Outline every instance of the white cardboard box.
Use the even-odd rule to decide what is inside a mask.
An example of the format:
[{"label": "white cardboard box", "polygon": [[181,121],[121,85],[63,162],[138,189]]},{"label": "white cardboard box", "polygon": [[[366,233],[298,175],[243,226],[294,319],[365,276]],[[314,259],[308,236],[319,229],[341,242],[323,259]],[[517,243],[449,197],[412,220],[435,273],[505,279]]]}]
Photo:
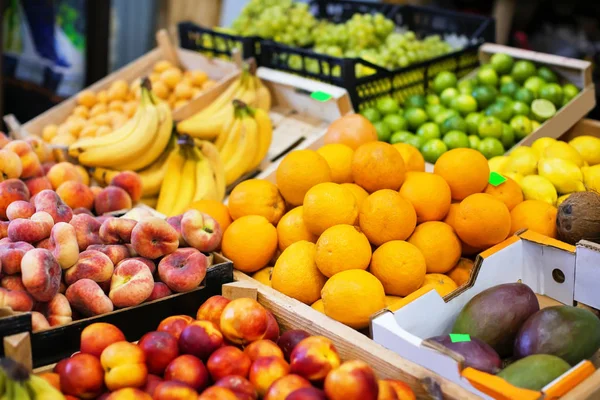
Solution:
[{"label": "white cardboard box", "polygon": [[[577,251],[584,250],[576,256],[575,247],[532,232],[525,232],[520,235],[512,237],[479,255],[476,261],[474,272],[465,288],[452,293],[446,301],[433,289],[393,313],[386,311],[373,318],[371,326],[373,340],[407,359],[417,363],[450,380],[485,399],[498,398],[490,395],[494,388],[476,388],[474,384],[464,377],[460,356],[441,352],[427,346],[425,339],[435,336],[449,333],[458,314],[470,299],[484,290],[500,284],[520,281],[531,287],[539,296],[541,307],[561,303],[572,305],[577,298],[598,300],[600,293],[597,289],[597,279],[591,280],[594,267],[600,266],[600,247],[593,248],[586,243],[579,244]],[[543,390],[549,394],[561,390],[562,394],[578,384],[584,384],[593,371],[591,363],[583,361],[581,366],[576,366]],[[530,398],[521,390],[515,388],[517,397],[503,397],[507,399]],[[600,382],[595,381],[595,385],[600,397]],[[588,274],[578,274],[581,267]]]}]

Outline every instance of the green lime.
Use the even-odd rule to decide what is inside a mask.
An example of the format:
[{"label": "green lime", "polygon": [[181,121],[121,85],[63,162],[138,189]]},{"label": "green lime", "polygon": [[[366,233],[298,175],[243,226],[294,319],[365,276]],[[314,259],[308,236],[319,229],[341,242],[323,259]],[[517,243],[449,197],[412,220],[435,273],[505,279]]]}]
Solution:
[{"label": "green lime", "polygon": [[553,103],[556,107],[560,107],[562,105],[563,97],[563,89],[559,84],[555,83],[548,83],[541,88],[539,94],[538,98],[548,100]]},{"label": "green lime", "polygon": [[428,120],[428,116],[426,112],[422,109],[418,108],[409,108],[404,112],[404,117],[408,124],[409,130],[415,130],[424,123]]},{"label": "green lime", "polygon": [[472,95],[477,102],[480,110],[486,108],[494,102],[497,95],[495,88],[493,88],[486,86],[478,86],[473,89]]},{"label": "green lime", "polygon": [[469,141],[468,136],[464,132],[456,130],[452,130],[444,135],[443,141],[449,149],[462,148],[469,148]]},{"label": "green lime", "polygon": [[534,64],[530,61],[524,60],[519,61],[515,62],[511,71],[511,75],[517,83],[522,83],[526,81],[530,77],[536,75],[536,68]]},{"label": "green lime", "polygon": [[497,72],[492,68],[480,68],[477,74],[477,78],[480,84],[495,87],[498,85],[499,78]]},{"label": "green lime", "polygon": [[438,124],[438,125],[442,125],[446,120],[452,117],[457,116],[459,115],[457,111],[453,110],[449,109],[451,110],[446,110],[441,112],[434,118],[434,122]]},{"label": "green lime", "polygon": [[460,94],[453,102],[455,107],[453,108],[463,115],[465,115],[477,111],[478,104],[474,97],[468,94]]},{"label": "green lime", "polygon": [[499,139],[489,137],[482,140],[479,144],[477,150],[483,154],[487,159],[491,159],[491,158],[496,156],[500,156],[504,154],[505,150],[502,144]]},{"label": "green lime", "polygon": [[527,136],[532,132],[532,124],[530,120],[526,116],[518,115],[511,119],[510,124],[514,131],[517,141],[521,140]]},{"label": "green lime", "polygon": [[412,133],[404,130],[402,131],[396,132],[391,135],[390,142],[391,144],[400,143],[405,143],[410,137],[414,136]]},{"label": "green lime", "polygon": [[415,94],[417,95],[412,95],[408,97],[405,101],[404,106],[407,108],[424,108],[426,104],[426,100],[424,96],[419,94]]},{"label": "green lime", "polygon": [[498,53],[491,56],[490,62],[491,66],[495,69],[498,74],[505,74],[510,73],[513,66],[514,62],[513,58],[509,55],[502,53]]},{"label": "green lime", "polygon": [[499,139],[502,135],[503,127],[502,121],[497,118],[493,116],[487,116],[481,120],[478,126],[478,133],[480,137],[485,138],[490,137]]},{"label": "green lime", "polygon": [[467,125],[467,132],[471,135],[476,135],[478,132],[478,126],[481,121],[484,117],[481,113],[473,112],[475,113],[471,113],[466,116],[465,121]]},{"label": "green lime", "polygon": [[508,104],[497,102],[488,107],[485,112],[485,116],[490,116],[498,118],[500,121],[505,122],[509,121],[512,116],[512,103]]},{"label": "green lime", "polygon": [[457,78],[455,74],[447,71],[443,71],[438,74],[435,78],[433,82],[433,88],[435,92],[439,95],[443,90],[451,87],[455,87],[457,83]]},{"label": "green lime", "polygon": [[523,87],[528,89],[537,97],[540,91],[540,90],[546,83],[543,79],[538,76],[533,76],[531,77],[530,77],[524,82]]},{"label": "green lime", "polygon": [[467,125],[464,119],[460,116],[456,115],[449,118],[444,121],[441,125],[441,131],[443,135],[450,131],[455,130],[466,132],[467,130]]},{"label": "green lime", "polygon": [[515,101],[512,105],[512,110],[514,115],[525,115],[525,116],[529,115],[530,111],[530,109],[528,105],[523,102],[519,101]]},{"label": "green lime", "polygon": [[470,135],[468,136],[469,142],[469,147],[473,149],[478,149],[479,144],[481,141],[480,137],[476,135]]},{"label": "green lime", "polygon": [[532,132],[535,132],[541,125],[538,121],[532,120],[531,123],[532,128]]},{"label": "green lime", "polygon": [[425,110],[429,117],[429,119],[434,120],[437,115],[446,110],[446,109],[443,105],[439,104],[430,104],[426,105]]},{"label": "green lime", "polygon": [[426,97],[426,103],[429,105],[437,105],[441,104],[440,97],[434,94],[428,94]]},{"label": "green lime", "polygon": [[448,88],[444,89],[440,96],[441,102],[441,103],[447,107],[449,107],[451,103],[452,100],[457,97],[460,93],[457,89],[452,87],[453,88]]},{"label": "green lime", "polygon": [[510,75],[502,75],[500,78],[500,86],[501,86],[507,83],[514,82],[515,82],[514,78]]},{"label": "green lime", "polygon": [[574,85],[570,83],[566,84],[562,87],[563,91],[564,98],[569,100],[575,97],[579,94],[579,89]]},{"label": "green lime", "polygon": [[558,82],[558,78],[556,74],[550,69],[548,67],[542,66],[538,68],[537,72],[538,76],[545,80],[547,82],[552,83],[556,83]]},{"label": "green lime", "polygon": [[430,163],[435,163],[440,156],[445,153],[448,149],[446,145],[442,140],[438,139],[432,139],[424,143],[421,150],[425,160]]},{"label": "green lime", "polygon": [[524,103],[529,105],[535,98],[534,94],[528,89],[523,87],[522,87],[515,92],[514,96],[514,100],[524,102]]},{"label": "green lime", "polygon": [[426,140],[432,139],[436,139],[441,137],[440,129],[438,125],[432,122],[426,122],[417,129],[416,135],[421,137]]},{"label": "green lime", "polygon": [[407,128],[407,123],[405,119],[401,116],[396,114],[388,114],[383,118],[383,122],[387,125],[391,132],[401,131],[402,130],[406,130]]},{"label": "green lime", "polygon": [[378,121],[373,124],[376,130],[378,138],[379,141],[383,141],[387,142],[390,140],[391,132],[392,132],[385,122],[381,121]]},{"label": "green lime", "polygon": [[409,144],[419,149],[422,147],[425,142],[425,141],[422,137],[414,135],[409,136],[404,143]]},{"label": "green lime", "polygon": [[477,83],[475,80],[463,80],[458,83],[457,88],[461,94],[470,94]]},{"label": "green lime", "polygon": [[507,96],[513,97],[515,93],[519,88],[519,86],[516,82],[512,81],[502,84],[500,88],[500,93],[504,95],[509,95]]},{"label": "green lime", "polygon": [[502,135],[500,139],[502,144],[505,149],[509,149],[514,145],[515,137],[514,131],[511,126],[507,124],[503,124],[503,128]]},{"label": "green lime", "polygon": [[512,107],[513,101],[513,100],[510,96],[501,94],[502,95],[497,96],[495,103],[498,103],[508,105]]},{"label": "green lime", "polygon": [[375,108],[371,107],[365,109],[360,113],[371,122],[374,123],[381,120],[381,113]]},{"label": "green lime", "polygon": [[385,97],[377,100],[376,107],[379,112],[384,115],[398,113],[399,109],[398,102],[394,99],[390,97]]},{"label": "green lime", "polygon": [[537,121],[542,122],[552,117],[556,114],[556,108],[554,104],[548,100],[544,99],[537,99],[532,102],[531,107],[531,112],[534,117]]}]

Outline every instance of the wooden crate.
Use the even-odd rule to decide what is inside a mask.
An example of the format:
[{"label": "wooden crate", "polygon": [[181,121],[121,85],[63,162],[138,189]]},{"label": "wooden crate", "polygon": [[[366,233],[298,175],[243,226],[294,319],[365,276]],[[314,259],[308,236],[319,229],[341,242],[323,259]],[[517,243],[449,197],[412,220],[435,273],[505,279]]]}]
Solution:
[{"label": "wooden crate", "polygon": [[[218,59],[211,59],[193,51],[173,47],[167,38],[166,32],[160,31],[156,34],[159,46],[92,85],[86,88],[95,92],[106,89],[115,81],[122,79],[130,83],[134,80],[148,75],[157,61],[166,59],[186,70],[194,70],[199,69],[206,72],[209,77],[218,83],[205,91],[198,97],[210,99],[216,98],[239,72],[238,67],[234,63]],[[44,126],[51,124],[58,124],[63,123],[77,105],[76,94],[21,126],[25,133],[41,136]],[[173,111],[173,118],[177,120],[182,119],[180,114],[185,107],[181,107]]]}]

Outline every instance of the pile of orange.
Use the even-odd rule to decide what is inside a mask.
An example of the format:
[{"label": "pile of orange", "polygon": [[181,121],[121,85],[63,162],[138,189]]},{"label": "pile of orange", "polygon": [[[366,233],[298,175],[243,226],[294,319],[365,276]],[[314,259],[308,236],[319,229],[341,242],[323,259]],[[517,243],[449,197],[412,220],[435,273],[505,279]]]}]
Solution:
[{"label": "pile of orange", "polygon": [[316,151],[307,149],[292,151],[281,160],[272,181],[253,179],[243,182],[233,189],[227,205],[233,221],[225,231],[222,243],[223,254],[234,262],[236,268],[255,277],[261,282],[316,309],[337,320],[358,329],[368,326],[370,316],[385,307],[395,310],[421,293],[434,289],[444,296],[466,283],[472,274],[473,262],[466,258],[501,242],[517,230],[530,228],[552,236],[552,211],[524,201],[519,186],[510,180],[496,187],[488,184],[490,172],[487,161],[479,152],[469,149],[457,149],[446,152],[435,164],[433,173],[425,173],[425,164],[418,150],[408,145],[393,145],[376,141],[370,131],[362,135],[351,130],[350,139],[342,140],[349,128],[344,124],[328,136],[329,143]]}]

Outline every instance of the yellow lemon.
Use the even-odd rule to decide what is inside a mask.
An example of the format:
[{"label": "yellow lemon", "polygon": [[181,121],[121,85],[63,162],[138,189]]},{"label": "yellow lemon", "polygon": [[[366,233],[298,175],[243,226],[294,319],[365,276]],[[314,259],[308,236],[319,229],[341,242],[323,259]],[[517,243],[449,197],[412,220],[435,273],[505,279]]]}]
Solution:
[{"label": "yellow lemon", "polygon": [[549,137],[543,137],[534,141],[532,145],[531,146],[532,149],[536,150],[539,154],[543,154],[545,148],[557,141],[556,140],[556,139]]},{"label": "yellow lemon", "polygon": [[567,143],[577,150],[588,164],[592,166],[600,163],[600,138],[592,136],[587,135],[576,137]]},{"label": "yellow lemon", "polygon": [[538,171],[539,175],[548,179],[554,186],[558,192],[562,194],[571,193],[577,191],[584,191],[585,189],[583,182],[583,178],[581,170],[572,162],[558,158],[551,159],[541,159],[538,163]]},{"label": "yellow lemon", "polygon": [[490,172],[494,172],[501,173],[509,160],[509,156],[496,156],[488,160],[488,164],[490,169]]},{"label": "yellow lemon", "polygon": [[543,154],[542,153],[543,158],[559,158],[567,160],[575,163],[578,167],[582,167],[584,164],[584,159],[580,153],[573,147],[567,143],[560,141],[556,141],[545,148]]},{"label": "yellow lemon", "polygon": [[525,200],[538,200],[546,202],[552,205],[556,204],[557,196],[557,192],[554,186],[547,178],[536,175],[530,175],[523,178],[521,185]]}]

